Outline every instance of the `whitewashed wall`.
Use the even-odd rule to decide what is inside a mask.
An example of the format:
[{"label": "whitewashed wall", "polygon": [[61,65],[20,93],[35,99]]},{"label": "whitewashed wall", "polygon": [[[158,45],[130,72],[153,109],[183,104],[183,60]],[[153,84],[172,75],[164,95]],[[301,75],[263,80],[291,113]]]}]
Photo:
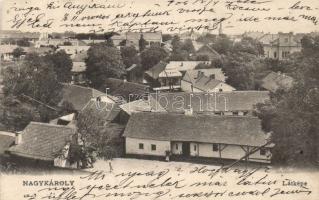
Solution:
[{"label": "whitewashed wall", "polygon": [[[126,137],[126,153],[129,154],[151,155],[158,156],[165,156],[165,151],[169,150],[170,152],[170,141],[160,141],[154,140],[140,139],[130,138]],[[154,151],[151,150],[151,146],[152,144],[156,145],[156,150]],[[143,143],[144,145],[144,149],[139,149],[139,143]]]}]

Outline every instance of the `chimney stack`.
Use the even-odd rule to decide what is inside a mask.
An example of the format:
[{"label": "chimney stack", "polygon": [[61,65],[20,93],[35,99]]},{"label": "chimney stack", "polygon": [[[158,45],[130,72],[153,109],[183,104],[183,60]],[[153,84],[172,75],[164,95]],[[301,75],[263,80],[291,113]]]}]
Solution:
[{"label": "chimney stack", "polygon": [[22,143],[22,133],[16,133],[15,141],[15,145],[18,145]]}]

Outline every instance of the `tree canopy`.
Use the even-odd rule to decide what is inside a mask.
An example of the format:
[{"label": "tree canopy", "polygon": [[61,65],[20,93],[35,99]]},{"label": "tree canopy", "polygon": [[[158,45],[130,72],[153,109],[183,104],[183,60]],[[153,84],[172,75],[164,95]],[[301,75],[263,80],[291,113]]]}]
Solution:
[{"label": "tree canopy", "polygon": [[144,70],[147,70],[166,58],[168,55],[168,54],[163,48],[156,45],[152,45],[151,47],[145,50],[141,53],[141,63]]},{"label": "tree canopy", "polygon": [[318,59],[319,55],[319,37],[313,38],[307,37],[302,40],[302,52],[291,60],[291,65],[296,66],[294,74],[292,74],[295,80],[294,86],[288,91],[279,90],[271,96],[271,101],[265,104],[258,105],[258,115],[262,120],[264,130],[273,132],[272,140],[276,145],[273,154],[274,162],[292,166],[293,165],[317,164],[316,163],[319,159],[319,150],[318,146],[319,138],[319,130],[318,126],[319,120],[319,91],[318,87],[319,83],[319,63]]},{"label": "tree canopy", "polygon": [[86,75],[88,79],[91,83],[93,87],[98,88],[102,86],[107,78],[120,78],[125,72],[125,68],[122,60],[121,53],[117,48],[108,46],[105,42],[92,45],[88,51],[88,57],[86,61],[87,68],[86,69]]}]

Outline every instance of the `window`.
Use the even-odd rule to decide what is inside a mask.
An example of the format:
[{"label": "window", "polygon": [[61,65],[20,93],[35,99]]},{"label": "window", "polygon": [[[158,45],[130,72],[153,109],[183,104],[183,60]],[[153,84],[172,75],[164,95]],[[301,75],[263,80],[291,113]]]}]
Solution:
[{"label": "window", "polygon": [[277,52],[274,52],[274,58],[277,58]]},{"label": "window", "polygon": [[219,151],[219,145],[217,144],[213,144],[213,151]]},{"label": "window", "polygon": [[194,151],[198,150],[197,149],[197,145],[195,143],[194,147]]},{"label": "window", "polygon": [[260,155],[265,156],[266,154],[266,149],[262,148],[261,150],[260,148]]},{"label": "window", "polygon": [[139,149],[144,149],[144,147],[143,143],[139,143]]},{"label": "window", "polygon": [[178,144],[174,145],[176,146],[176,150],[178,150]]},{"label": "window", "polygon": [[152,144],[151,146],[151,150],[154,151],[156,150],[156,145]]},{"label": "window", "polygon": [[285,38],[285,43],[288,43],[289,39],[288,41],[288,38]]}]

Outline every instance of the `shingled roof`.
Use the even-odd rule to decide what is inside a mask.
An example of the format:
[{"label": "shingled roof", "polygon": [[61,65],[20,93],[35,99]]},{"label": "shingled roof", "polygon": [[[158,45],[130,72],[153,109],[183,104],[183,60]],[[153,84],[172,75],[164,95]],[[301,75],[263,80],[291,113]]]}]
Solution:
[{"label": "shingled roof", "polygon": [[262,80],[262,87],[272,92],[274,92],[279,89],[281,88],[282,89],[287,90],[291,88],[293,84],[293,78],[287,75],[279,73],[271,72]]},{"label": "shingled roof", "polygon": [[110,78],[108,78],[105,83],[105,86],[110,89],[107,92],[113,96],[118,97],[127,101],[131,101],[136,100],[142,97],[144,97],[143,96],[147,90],[147,87],[149,87],[145,85],[132,82],[125,81],[120,79]]},{"label": "shingled roof", "polygon": [[32,122],[21,132],[22,140],[21,144],[16,145],[12,146],[9,150],[10,153],[16,155],[29,158],[52,161],[55,158],[68,141],[71,141],[71,137],[75,134],[75,128],[67,126],[63,126],[44,123]]},{"label": "shingled roof", "polygon": [[254,117],[224,116],[209,116],[205,115],[197,116],[188,116],[180,114],[164,113],[134,113],[131,117],[124,132],[124,136],[132,138],[168,141],[183,141],[194,142],[213,143],[230,144],[254,146],[261,146],[267,143],[267,135],[261,130],[261,123],[259,119]]},{"label": "shingled roof", "polygon": [[154,93],[150,94],[150,103],[152,108],[156,111],[160,112],[164,110],[168,112],[183,112],[188,109],[192,108],[194,112],[201,112],[224,111],[250,111],[254,110],[254,106],[258,103],[263,103],[269,99],[269,91],[233,91],[231,92],[203,93],[187,93],[183,92],[179,93]]},{"label": "shingled roof", "polygon": [[93,98],[95,98],[101,96],[105,96],[105,93],[103,93],[99,91],[92,88],[75,85],[67,84],[61,84],[63,85],[62,94],[63,92],[63,97],[61,103],[64,101],[66,101],[73,104],[75,110],[79,111],[80,110]]}]

